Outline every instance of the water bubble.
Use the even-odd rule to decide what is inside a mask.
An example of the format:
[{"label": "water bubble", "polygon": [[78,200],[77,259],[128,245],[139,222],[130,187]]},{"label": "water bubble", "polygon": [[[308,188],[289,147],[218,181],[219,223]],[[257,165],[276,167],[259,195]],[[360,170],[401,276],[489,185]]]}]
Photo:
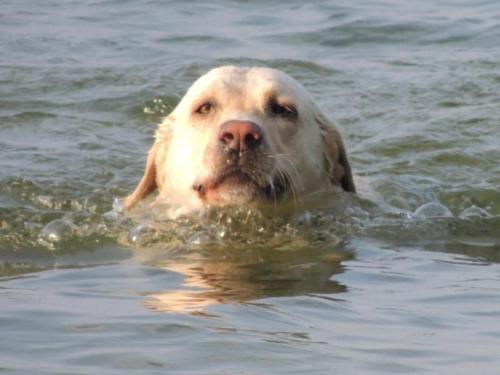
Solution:
[{"label": "water bubble", "polygon": [[53,208],[54,204],[54,200],[53,197],[46,195],[39,195],[34,198],[36,203],[42,206],[50,208]]},{"label": "water bubble", "polygon": [[421,219],[425,218],[444,217],[454,217],[453,213],[449,209],[449,208],[438,202],[429,202],[419,207],[414,213],[414,217]]},{"label": "water bubble", "polygon": [[0,223],[0,230],[11,230],[12,226],[10,223],[5,220],[1,220]]},{"label": "water bubble", "polygon": [[122,213],[124,210],[124,200],[120,198],[115,198],[113,201],[112,207],[114,211],[119,212],[117,213]]},{"label": "water bubble", "polygon": [[124,206],[123,199],[119,198],[115,198],[113,201],[112,208],[111,210],[103,214],[103,218],[106,220],[111,221],[116,221],[121,218],[124,212]]},{"label": "water bubble", "polygon": [[312,224],[313,218],[312,212],[306,211],[301,215],[299,216],[297,220],[299,224],[306,225],[308,226]]},{"label": "water bubble", "polygon": [[227,232],[226,228],[224,228],[220,229],[217,233],[218,237],[222,239],[226,236]]},{"label": "water bubble", "polygon": [[75,199],[71,199],[69,203],[70,203],[71,209],[76,210],[83,210],[84,207],[82,203],[79,201]]},{"label": "water bubble", "polygon": [[34,234],[39,233],[42,227],[43,226],[39,224],[34,222],[29,221],[25,221],[23,227],[24,225],[24,230],[28,233]]},{"label": "water bubble", "polygon": [[136,242],[140,239],[141,235],[141,234],[145,232],[146,228],[144,225],[139,225],[137,226],[131,230],[130,235],[130,239],[132,242]]},{"label": "water bubble", "polygon": [[149,115],[153,115],[164,114],[168,111],[169,107],[168,104],[163,101],[164,100],[160,98],[156,98],[151,101],[150,105],[144,107],[143,110],[144,113]]},{"label": "water bubble", "polygon": [[59,242],[63,240],[68,239],[71,235],[75,233],[76,229],[75,225],[69,221],[64,219],[57,219],[50,222],[42,229],[40,233],[40,237],[45,240],[51,242]]},{"label": "water bubble", "polygon": [[462,213],[458,216],[462,219],[471,218],[486,218],[490,217],[490,214],[485,210],[475,205],[472,205],[466,209],[462,211]]},{"label": "water bubble", "polygon": [[140,244],[145,243],[152,238],[154,234],[151,228],[146,224],[139,224],[131,230],[130,230],[129,234],[129,238],[132,243],[138,243]]},{"label": "water bubble", "polygon": [[187,243],[191,245],[196,245],[198,246],[203,245],[207,245],[213,243],[214,243],[214,237],[209,233],[205,231],[202,231],[195,233],[188,239]]}]

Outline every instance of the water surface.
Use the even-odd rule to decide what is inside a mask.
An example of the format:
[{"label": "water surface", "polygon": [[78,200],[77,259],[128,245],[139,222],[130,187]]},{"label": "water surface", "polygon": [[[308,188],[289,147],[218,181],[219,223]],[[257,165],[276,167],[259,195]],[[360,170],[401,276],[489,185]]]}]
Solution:
[{"label": "water surface", "polygon": [[[0,371],[7,373],[80,374],[84,373],[301,374],[357,373],[362,374],[413,373],[496,374],[500,366],[500,264],[500,5],[494,0],[401,2],[396,0],[288,2],[280,5],[267,0],[198,2],[162,1],[4,1],[0,9],[0,316]],[[303,83],[327,115],[336,121],[344,136],[360,193],[358,197],[344,196],[320,212],[304,212],[288,219],[267,217],[261,213],[245,209],[214,212],[207,218],[183,218],[174,223],[152,217],[133,220],[114,210],[112,201],[129,193],[139,179],[156,125],[172,110],[192,81],[209,69],[223,64],[262,65],[284,70]]]}]

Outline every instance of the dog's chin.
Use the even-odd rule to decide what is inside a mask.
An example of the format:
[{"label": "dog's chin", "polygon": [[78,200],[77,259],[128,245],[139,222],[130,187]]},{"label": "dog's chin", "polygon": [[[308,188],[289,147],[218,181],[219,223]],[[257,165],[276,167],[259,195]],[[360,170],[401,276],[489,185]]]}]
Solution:
[{"label": "dog's chin", "polygon": [[212,184],[206,184],[198,193],[200,197],[206,204],[215,205],[231,205],[254,204],[264,203],[276,201],[282,196],[285,189],[280,185],[276,184],[272,184],[261,185],[249,175],[242,172],[235,172],[223,177]]}]

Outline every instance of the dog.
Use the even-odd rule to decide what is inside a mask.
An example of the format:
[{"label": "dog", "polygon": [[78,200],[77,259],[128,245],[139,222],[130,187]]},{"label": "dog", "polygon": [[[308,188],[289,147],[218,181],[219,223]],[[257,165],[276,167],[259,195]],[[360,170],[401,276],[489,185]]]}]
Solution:
[{"label": "dog", "polygon": [[156,201],[177,207],[184,213],[203,210],[209,206],[276,204],[289,201],[299,201],[308,194],[322,189],[334,194],[339,191],[356,192],[345,147],[339,132],[332,122],[327,119],[301,84],[284,72],[264,67],[245,67],[223,66],[212,70],[201,77],[193,84],[173,111],[165,119],[156,131],[155,140],[149,152],[143,177],[134,191],[124,201],[124,209],[129,210],[155,190],[159,191]]}]

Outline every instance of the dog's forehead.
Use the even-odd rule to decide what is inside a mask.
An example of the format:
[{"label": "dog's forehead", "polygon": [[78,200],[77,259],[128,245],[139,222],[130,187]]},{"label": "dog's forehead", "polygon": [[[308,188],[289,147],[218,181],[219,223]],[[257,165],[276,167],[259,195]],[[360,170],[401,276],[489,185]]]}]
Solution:
[{"label": "dog's forehead", "polygon": [[248,95],[252,93],[256,95],[273,92],[277,94],[291,95],[295,95],[304,90],[300,84],[290,76],[283,72],[273,69],[262,67],[243,68],[231,66],[224,66],[212,70],[201,77],[194,83],[191,89],[192,93],[197,96],[212,92],[214,94],[220,94],[225,93],[230,95],[239,94],[243,94]]}]

